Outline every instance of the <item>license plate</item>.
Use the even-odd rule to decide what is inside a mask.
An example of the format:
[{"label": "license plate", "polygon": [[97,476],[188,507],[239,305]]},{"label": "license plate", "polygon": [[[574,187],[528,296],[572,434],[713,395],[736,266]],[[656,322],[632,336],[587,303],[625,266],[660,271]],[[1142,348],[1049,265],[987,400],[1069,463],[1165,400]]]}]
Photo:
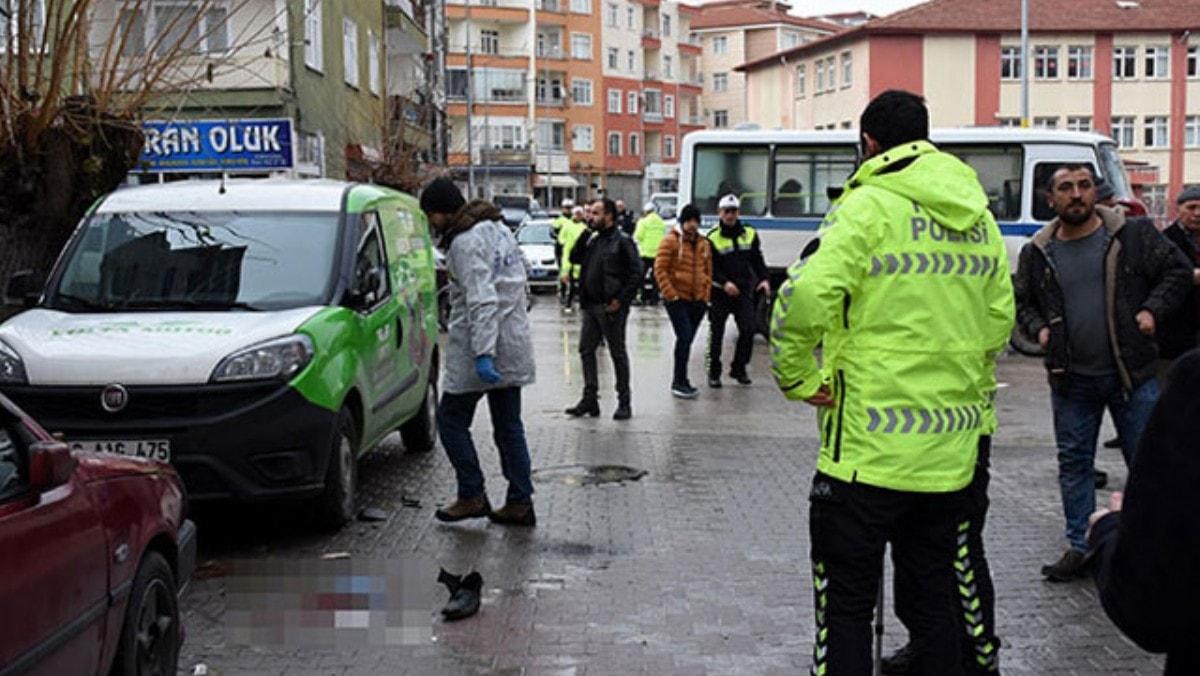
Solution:
[{"label": "license plate", "polygon": [[171,455],[170,442],[166,440],[85,440],[71,442],[72,451],[80,451],[102,453],[145,458],[169,462]]}]

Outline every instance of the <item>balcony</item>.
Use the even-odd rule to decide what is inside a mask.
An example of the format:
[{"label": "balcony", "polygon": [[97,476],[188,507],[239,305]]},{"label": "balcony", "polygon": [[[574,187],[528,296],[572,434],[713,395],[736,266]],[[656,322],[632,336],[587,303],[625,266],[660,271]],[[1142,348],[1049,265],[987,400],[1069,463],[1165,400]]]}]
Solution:
[{"label": "balcony", "polygon": [[644,80],[654,82],[661,82],[661,78],[658,72],[653,70],[647,69],[644,73]]},{"label": "balcony", "polygon": [[644,29],[641,40],[643,48],[650,49],[657,49],[661,48],[661,38],[658,32],[653,29]]},{"label": "balcony", "polygon": [[648,124],[658,124],[663,122],[663,115],[661,111],[651,111],[643,110],[643,121]]},{"label": "balcony", "polygon": [[702,48],[698,36],[692,35],[688,35],[686,38],[681,36],[678,46],[681,54],[689,56],[697,56],[702,54]]},{"label": "balcony", "polygon": [[480,148],[479,153],[479,160],[481,164],[495,166],[499,165],[518,166],[528,166],[532,164],[532,155],[529,149],[525,147],[507,149],[503,148]]},{"label": "balcony", "polygon": [[540,96],[536,98],[536,103],[539,106],[554,107],[565,107],[565,97],[542,97]]},{"label": "balcony", "polygon": [[472,1],[470,5],[462,4],[446,4],[446,16],[449,21],[458,21],[465,20],[468,16],[474,21],[511,24],[518,23],[526,23],[529,18],[529,12],[527,6],[508,0],[498,1],[494,3]]},{"label": "balcony", "polygon": [[704,118],[700,115],[693,114],[680,117],[680,124],[684,126],[699,127],[705,126]]},{"label": "balcony", "polygon": [[553,60],[566,60],[568,57],[563,49],[557,45],[552,47],[539,47],[536,51],[536,56],[538,59]]}]

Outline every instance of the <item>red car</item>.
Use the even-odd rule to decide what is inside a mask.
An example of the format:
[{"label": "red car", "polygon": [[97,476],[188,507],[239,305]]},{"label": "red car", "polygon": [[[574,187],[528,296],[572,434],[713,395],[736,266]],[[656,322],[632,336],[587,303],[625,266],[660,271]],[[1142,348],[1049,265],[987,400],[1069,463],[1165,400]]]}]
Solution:
[{"label": "red car", "polygon": [[4,397],[0,400],[0,674],[174,674],[183,636],[177,601],[194,567],[196,547],[195,526],[186,516],[186,495],[177,474],[169,465],[147,460],[90,454],[74,454]]}]

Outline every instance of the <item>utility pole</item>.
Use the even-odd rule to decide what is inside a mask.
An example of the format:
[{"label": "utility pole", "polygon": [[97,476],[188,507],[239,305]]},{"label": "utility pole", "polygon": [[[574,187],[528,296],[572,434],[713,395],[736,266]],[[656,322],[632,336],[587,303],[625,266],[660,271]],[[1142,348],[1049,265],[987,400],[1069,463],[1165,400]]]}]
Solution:
[{"label": "utility pole", "polygon": [[1020,126],[1027,129],[1030,125],[1029,78],[1029,61],[1028,57],[1030,52],[1029,41],[1029,0],[1022,0],[1021,5],[1021,58],[1019,62],[1021,70],[1021,117]]},{"label": "utility pole", "polygon": [[468,164],[468,199],[474,199],[475,195],[473,140],[473,65],[471,44],[472,36],[470,17],[471,7],[470,0],[466,0],[465,21],[466,46],[465,50],[466,54],[466,129]]}]

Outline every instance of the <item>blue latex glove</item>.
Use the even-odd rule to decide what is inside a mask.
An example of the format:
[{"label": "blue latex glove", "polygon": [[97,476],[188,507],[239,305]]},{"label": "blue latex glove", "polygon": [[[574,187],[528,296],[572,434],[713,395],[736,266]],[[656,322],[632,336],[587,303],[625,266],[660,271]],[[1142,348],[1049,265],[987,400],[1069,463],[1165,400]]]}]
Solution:
[{"label": "blue latex glove", "polygon": [[484,383],[492,385],[499,383],[502,377],[496,369],[491,355],[481,355],[476,358],[475,363],[475,369],[478,376]]}]

